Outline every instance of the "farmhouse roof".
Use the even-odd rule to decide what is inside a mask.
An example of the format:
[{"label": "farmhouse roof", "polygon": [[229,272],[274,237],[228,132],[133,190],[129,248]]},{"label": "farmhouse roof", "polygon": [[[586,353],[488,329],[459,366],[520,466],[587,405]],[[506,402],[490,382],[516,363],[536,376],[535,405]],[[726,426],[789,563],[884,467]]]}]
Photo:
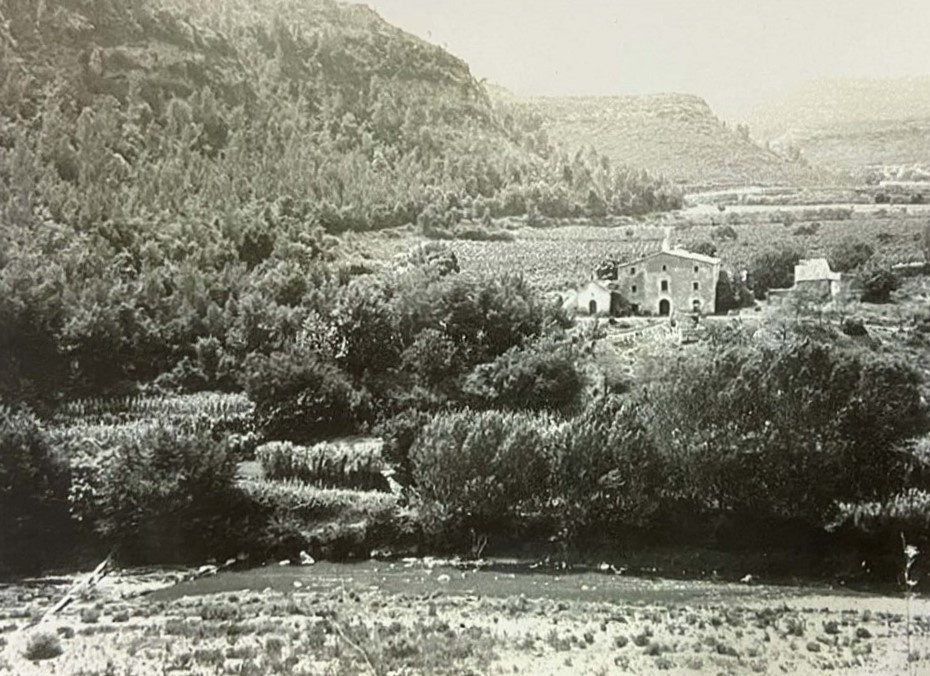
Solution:
[{"label": "farmhouse roof", "polygon": [[816,259],[802,259],[795,267],[795,283],[809,281],[839,281],[841,278],[841,273],[832,271],[826,258],[818,258]]},{"label": "farmhouse roof", "polygon": [[719,264],[721,259],[697,253],[678,248],[664,249],[648,253],[637,258],[623,263],[623,265],[628,265],[650,259],[661,254],[664,254],[714,265]]}]

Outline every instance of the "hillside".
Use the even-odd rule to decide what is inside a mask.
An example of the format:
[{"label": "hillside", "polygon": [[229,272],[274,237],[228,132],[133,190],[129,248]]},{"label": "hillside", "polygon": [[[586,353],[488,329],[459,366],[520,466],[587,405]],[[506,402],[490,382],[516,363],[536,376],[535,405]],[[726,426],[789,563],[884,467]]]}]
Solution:
[{"label": "hillside", "polygon": [[521,102],[529,109],[542,116],[551,139],[573,150],[586,146],[592,146],[616,163],[642,167],[665,176],[687,187],[711,187],[808,183],[816,176],[808,167],[788,161],[783,157],[753,143],[742,130],[729,127],[718,118],[704,100],[696,96],[677,94],[661,94],[648,96],[530,98]]},{"label": "hillside", "polygon": [[[205,4],[190,0],[56,0],[37,4],[27,0],[0,0],[5,81],[0,96],[0,147],[13,148],[18,138],[44,163],[52,164],[61,182],[40,196],[57,220],[95,221],[166,211],[232,211],[260,199],[292,199],[332,231],[386,227],[413,221],[428,206],[469,209],[515,215],[526,211],[528,201],[549,203],[554,193],[570,211],[583,208],[593,190],[610,213],[665,208],[663,188],[650,178],[611,175],[596,183],[564,185],[559,167],[547,161],[550,150],[524,118],[495,109],[463,61],[388,24],[366,7],[325,0],[215,0]],[[658,196],[652,202],[633,199],[639,194]],[[91,138],[81,133],[92,125]],[[161,183],[157,194],[148,188]]]},{"label": "hillside", "polygon": [[746,118],[754,137],[771,141],[773,147],[798,149],[811,163],[862,173],[867,167],[891,169],[886,178],[908,178],[898,174],[930,165],[930,77],[895,79],[828,79],[813,81],[764,102]]},{"label": "hillside", "polygon": [[[147,382],[169,373],[172,384],[230,387],[250,354],[270,351],[292,339],[310,313],[330,316],[336,295],[355,277],[372,272],[373,263],[350,258],[350,234],[409,225],[455,237],[457,227],[481,236],[494,217],[608,217],[644,214],[681,205],[675,188],[639,170],[612,169],[595,154],[569,160],[557,154],[533,119],[519,110],[493,104],[463,61],[384,22],[368,8],[325,0],[0,0],[0,399],[50,399],[65,390],[96,394],[116,384]],[[226,376],[201,378],[201,361],[214,376],[218,365]]]}]

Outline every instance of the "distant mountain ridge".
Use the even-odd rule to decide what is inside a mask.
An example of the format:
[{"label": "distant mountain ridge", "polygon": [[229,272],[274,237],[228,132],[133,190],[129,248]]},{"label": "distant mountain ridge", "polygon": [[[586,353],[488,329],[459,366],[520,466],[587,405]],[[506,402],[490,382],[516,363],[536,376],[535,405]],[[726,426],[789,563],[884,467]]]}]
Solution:
[{"label": "distant mountain ridge", "polygon": [[540,116],[551,139],[573,150],[590,145],[616,163],[642,167],[665,176],[687,188],[809,183],[816,178],[817,172],[753,142],[744,130],[731,127],[718,118],[705,100],[695,95],[672,93],[638,96],[554,97],[518,97],[519,103]]},{"label": "distant mountain ridge", "polygon": [[770,142],[776,148],[796,148],[810,162],[840,170],[860,172],[869,167],[930,164],[930,76],[893,79],[869,79],[837,78],[812,81],[770,99],[754,109],[746,118],[754,137]]}]

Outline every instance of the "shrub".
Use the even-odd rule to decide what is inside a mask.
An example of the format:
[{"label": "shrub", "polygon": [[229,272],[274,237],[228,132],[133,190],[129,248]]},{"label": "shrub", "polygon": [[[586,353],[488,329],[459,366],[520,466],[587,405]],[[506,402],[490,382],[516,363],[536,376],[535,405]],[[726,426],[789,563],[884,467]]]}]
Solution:
[{"label": "shrub", "polygon": [[382,472],[383,468],[380,445],[375,441],[355,444],[324,442],[308,447],[295,445],[289,442],[270,442],[256,449],[256,457],[262,465],[267,478],[277,480],[293,479],[321,487],[346,488],[365,490],[382,490],[388,488]]},{"label": "shrub", "polygon": [[29,660],[34,662],[51,659],[60,656],[63,652],[63,650],[60,638],[53,632],[46,630],[37,630],[30,635],[26,646],[24,656]]},{"label": "shrub", "polygon": [[649,437],[649,433],[637,415],[633,403],[618,397],[606,397],[593,402],[583,414],[570,422],[559,437],[555,462],[554,496],[558,504],[564,535],[570,538],[625,527],[641,527],[647,524],[654,513],[660,509],[662,500],[661,491],[667,479],[662,462]]},{"label": "shrub", "polygon": [[889,268],[881,267],[871,267],[862,271],[859,280],[862,289],[861,301],[871,303],[886,303],[890,301],[892,292],[901,287],[901,281],[897,274]]},{"label": "shrub", "polygon": [[207,557],[235,554],[247,539],[245,505],[242,494],[235,484],[237,464],[224,443],[216,441],[204,430],[172,428],[157,424],[121,441],[87,478],[91,498],[80,504],[78,495],[72,495],[83,519],[91,524],[104,541],[116,545],[121,558],[132,561],[170,562],[202,560]]},{"label": "shrub", "polygon": [[35,417],[31,413],[19,411],[0,405],[0,566],[19,571],[30,571],[52,562],[73,540],[74,529],[69,516],[67,499],[69,486],[69,474],[66,461],[54,451],[46,434]]},{"label": "shrub", "polygon": [[360,422],[366,415],[367,402],[364,394],[354,388],[346,375],[333,365],[318,361],[312,353],[306,353],[296,347],[286,352],[277,352],[267,357],[252,354],[246,362],[244,382],[247,394],[255,404],[255,415],[258,426],[268,437],[298,442],[354,432]]},{"label": "shrub", "polygon": [[424,528],[437,535],[456,536],[471,528],[484,533],[499,532],[514,524],[514,517],[538,507],[537,501],[545,497],[549,481],[550,466],[549,423],[528,414],[462,411],[437,416],[424,428],[411,450],[414,479],[421,503]]}]

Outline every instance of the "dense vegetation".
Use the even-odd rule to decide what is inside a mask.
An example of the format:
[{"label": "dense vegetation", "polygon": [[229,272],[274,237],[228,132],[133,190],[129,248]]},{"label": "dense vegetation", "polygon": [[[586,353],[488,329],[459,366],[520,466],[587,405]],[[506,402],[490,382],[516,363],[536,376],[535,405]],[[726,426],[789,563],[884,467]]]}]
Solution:
[{"label": "dense vegetation", "polygon": [[680,198],[664,184],[640,172],[615,169],[595,154],[568,157],[554,149],[530,117],[493,105],[461,61],[390,26],[367,9],[330,2],[190,3],[2,0],[0,11],[4,81],[0,94],[0,345],[3,397],[36,400],[67,390],[94,394],[123,381],[147,381],[174,369],[174,379],[193,387],[235,387],[231,375],[254,350],[269,351],[298,330],[301,305],[329,313],[331,298],[359,268],[347,263],[342,271],[321,264],[342,256],[329,234],[432,221],[437,213],[450,228],[463,219],[532,213],[552,216],[634,214],[676,206]]},{"label": "dense vegetation", "polygon": [[[328,2],[141,2],[0,0],[0,402],[0,568],[42,566],[62,552],[36,542],[109,550],[135,561],[193,560],[244,553],[368,555],[373,546],[481,547],[516,536],[569,545],[622,536],[674,539],[688,526],[695,541],[716,541],[721,520],[745,535],[761,524],[800,524],[815,531],[864,510],[872,514],[930,490],[910,441],[926,430],[916,373],[883,353],[787,325],[773,335],[733,331],[686,350],[663,348],[627,386],[610,392],[591,362],[598,332],[584,332],[522,275],[529,265],[476,269],[465,248],[433,242],[377,263],[357,254],[357,233],[413,223],[425,235],[449,237],[483,228],[493,216],[539,218],[630,216],[677,206],[678,194],[645,173],[616,169],[594,152],[567,155],[549,145],[537,119],[491,102],[460,61],[381,22],[367,9]],[[770,254],[746,246],[743,230],[714,222],[709,247],[749,249],[754,290],[788,285],[797,247]],[[865,292],[887,301],[895,280],[863,262],[863,246],[836,252],[861,273]],[[383,452],[333,444],[331,438],[370,433],[384,438]],[[751,302],[749,289],[733,274],[723,288],[730,308]],[[579,253],[547,233],[551,266]],[[192,398],[132,397],[140,392],[202,392]],[[245,459],[257,459],[264,476],[239,477]],[[634,237],[632,227],[621,236],[635,250],[658,240]],[[604,260],[604,239],[600,232],[584,246]],[[388,493],[390,471],[402,486]]]}]

